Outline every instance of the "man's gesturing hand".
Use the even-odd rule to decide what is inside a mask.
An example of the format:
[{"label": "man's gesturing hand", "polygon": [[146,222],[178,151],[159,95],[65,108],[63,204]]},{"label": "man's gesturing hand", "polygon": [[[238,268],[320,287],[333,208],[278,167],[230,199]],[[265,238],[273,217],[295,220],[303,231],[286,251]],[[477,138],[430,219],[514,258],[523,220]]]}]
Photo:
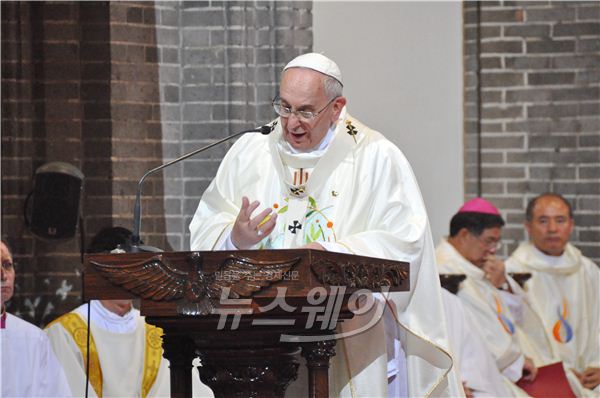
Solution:
[{"label": "man's gesturing hand", "polygon": [[500,287],[507,282],[505,271],[505,266],[503,261],[494,255],[490,255],[485,258],[484,263],[482,269],[485,273],[485,277],[496,287]]},{"label": "man's gesturing hand", "polygon": [[237,217],[231,233],[231,241],[238,249],[242,250],[249,249],[270,234],[273,230],[276,224],[277,214],[272,212],[271,208],[265,209],[255,217],[251,218],[253,213],[259,206],[261,202],[255,201],[249,204],[249,200],[245,195],[242,199],[242,205],[239,213]]}]

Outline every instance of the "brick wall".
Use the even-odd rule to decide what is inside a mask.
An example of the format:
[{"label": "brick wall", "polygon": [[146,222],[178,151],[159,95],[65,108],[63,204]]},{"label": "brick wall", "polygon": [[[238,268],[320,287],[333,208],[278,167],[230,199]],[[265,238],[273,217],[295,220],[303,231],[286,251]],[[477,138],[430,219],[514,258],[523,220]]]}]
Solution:
[{"label": "brick wall", "polygon": [[[112,179],[113,194],[112,201],[113,207],[112,224],[132,229],[132,214],[138,181],[146,171],[162,163],[163,159],[160,98],[159,93],[159,76],[158,53],[156,39],[156,16],[153,2],[110,2],[110,37],[111,97],[110,110],[112,118],[112,140],[111,163],[113,168]],[[141,236],[146,244],[172,250],[166,243],[163,197],[164,187],[162,175],[159,173],[146,180],[143,187]]]},{"label": "brick wall", "polygon": [[[218,2],[157,2],[157,35],[161,100],[161,117],[163,128],[163,152],[167,161],[231,134],[266,123],[276,116],[270,103],[277,91],[280,72],[285,63],[297,55],[310,50],[312,46],[312,18],[310,2],[292,2],[236,1]],[[216,173],[221,159],[233,142],[217,147],[165,170],[165,203],[167,232],[170,246],[178,250],[190,249],[188,227],[202,194]]]},{"label": "brick wall", "polygon": [[[109,75],[97,70],[95,65],[102,50],[108,48],[108,35],[99,28],[97,44],[79,40],[93,31],[96,23],[107,26],[108,8],[106,3],[95,4],[3,2],[2,10],[2,236],[7,238],[13,247],[15,258],[19,263],[17,270],[17,292],[8,309],[38,324],[42,324],[64,308],[71,308],[78,304],[81,287],[81,268],[79,239],[46,242],[32,237],[24,224],[23,209],[26,196],[32,189],[32,176],[37,167],[49,161],[64,161],[78,167],[86,176],[82,205],[90,234],[112,213],[111,205],[110,164],[103,162],[110,159],[110,116],[103,112],[102,104],[109,103],[107,84]],[[93,15],[95,20],[82,23],[87,15]]]},{"label": "brick wall", "polygon": [[[279,72],[288,59],[312,47],[310,2],[139,2],[2,2],[2,236],[9,239],[18,262],[16,294],[7,309],[41,326],[80,303],[81,273],[79,237],[63,241],[45,242],[33,237],[27,230],[22,213],[25,198],[32,188],[32,176],[37,167],[49,161],[64,161],[79,167],[86,176],[82,203],[87,241],[103,227],[115,225],[131,228],[133,204],[138,181],[145,171],[186,152],[236,131],[264,123],[274,117],[269,103],[276,91]],[[144,187],[142,237],[146,243],[170,250],[184,249],[188,246],[187,227],[202,193],[215,173],[220,159],[228,149],[226,145],[148,179]]]},{"label": "brick wall", "polygon": [[574,205],[576,226],[572,241],[586,254],[600,264],[600,2],[530,2],[496,1],[478,3],[466,2],[464,8],[465,107],[465,165],[466,197],[473,197],[479,193],[497,204],[508,223],[504,231],[505,255],[513,251],[519,241],[526,239],[522,225],[526,203],[537,194],[547,191],[561,193]]}]

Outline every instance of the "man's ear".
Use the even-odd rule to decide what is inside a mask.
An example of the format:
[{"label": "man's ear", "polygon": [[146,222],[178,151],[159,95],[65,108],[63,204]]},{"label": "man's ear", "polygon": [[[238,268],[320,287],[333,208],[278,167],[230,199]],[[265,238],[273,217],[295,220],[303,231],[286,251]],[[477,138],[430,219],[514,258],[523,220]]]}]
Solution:
[{"label": "man's ear", "polygon": [[457,237],[461,239],[466,239],[470,233],[468,229],[466,228],[461,228],[457,234]]},{"label": "man's ear", "polygon": [[341,96],[336,98],[333,102],[332,106],[334,111],[333,118],[332,122],[338,119],[341,112],[343,108],[346,104],[347,103],[347,99],[345,97]]},{"label": "man's ear", "polygon": [[530,235],[531,237],[530,229],[531,231],[531,223],[529,221],[525,221],[524,224],[523,224],[526,231],[529,237]]},{"label": "man's ear", "polygon": [[570,228],[569,226],[570,230],[569,234],[571,235],[573,232],[575,226],[575,222],[573,217],[572,219],[570,216],[569,220]]}]

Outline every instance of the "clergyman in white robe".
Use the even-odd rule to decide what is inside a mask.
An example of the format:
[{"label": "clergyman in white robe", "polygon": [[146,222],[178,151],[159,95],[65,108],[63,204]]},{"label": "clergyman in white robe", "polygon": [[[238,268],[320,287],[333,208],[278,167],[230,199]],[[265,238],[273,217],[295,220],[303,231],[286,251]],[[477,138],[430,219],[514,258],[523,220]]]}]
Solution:
[{"label": "clergyman in white robe", "polygon": [[41,329],[11,314],[5,312],[4,326],[0,331],[0,360],[1,368],[0,372],[1,396],[5,398],[42,397],[71,397],[72,393],[62,367],[56,357],[46,335]]},{"label": "clergyman in white robe", "polygon": [[[536,366],[542,366],[559,361],[554,353],[552,344],[542,329],[541,319],[528,303],[526,295],[515,281],[508,274],[506,278],[514,294],[499,290],[486,278],[483,270],[466,259],[446,239],[442,239],[436,249],[436,257],[440,273],[454,273],[463,274],[467,277],[461,284],[457,294],[473,316],[480,328],[488,349],[493,355],[499,368],[508,379],[515,382],[521,378],[524,361],[524,356],[531,358]],[[527,334],[522,330],[527,329]]]},{"label": "clergyman in white robe", "polygon": [[[319,242],[326,250],[410,262],[410,292],[392,293],[389,298],[397,337],[403,351],[396,360],[399,368],[392,372],[394,377],[405,381],[407,394],[411,396],[459,396],[463,394],[459,379],[452,368],[452,360],[448,351],[447,333],[441,301],[439,279],[435,268],[433,246],[426,211],[416,180],[408,162],[399,149],[377,132],[370,129],[349,115],[345,108],[316,149],[307,153],[298,153],[284,140],[280,122],[269,136],[245,135],[236,142],[225,156],[216,176],[204,194],[190,226],[192,250],[217,250],[227,247],[231,229],[240,210],[243,196],[258,200],[278,213],[275,230],[257,245],[256,249],[296,248],[311,242]],[[385,322],[380,322],[371,332],[338,341],[330,372],[330,391],[339,391],[340,396],[368,397],[388,395],[388,352],[385,342]],[[302,225],[299,233],[291,234],[292,226]],[[302,191],[298,197],[292,193],[294,189]],[[341,328],[351,327],[349,322]]]},{"label": "clergyman in white robe", "polygon": [[466,310],[458,297],[443,289],[442,298],[447,321],[450,345],[455,361],[458,365],[463,383],[471,390],[474,397],[528,397],[526,393],[517,387],[500,372],[493,357],[484,343],[479,326],[472,318],[471,314]]},{"label": "clergyman in white robe", "polygon": [[[509,272],[525,272],[533,274],[524,285],[530,299],[543,319],[545,330],[557,347],[557,351],[566,369],[574,369],[580,372],[589,367],[600,367],[600,268],[568,242],[562,256],[550,256],[540,251],[531,242],[523,242],[505,263]],[[585,390],[572,372],[567,373],[572,388],[578,396],[593,395],[590,390]],[[600,390],[600,385],[593,390],[598,394]]]},{"label": "clergyman in white robe", "polygon": [[[93,300],[91,304],[90,316],[91,338],[93,345],[90,349],[90,385],[88,391],[90,397],[170,397],[170,378],[168,361],[162,357],[162,329],[147,324],[137,309],[133,308],[122,317],[106,309],[99,301]],[[87,310],[88,304],[84,304],[73,311],[58,318],[47,326],[46,332],[59,359],[65,370],[74,395],[79,397],[85,396],[86,362],[83,352],[86,352],[86,333],[87,321]],[[197,370],[192,372],[194,397],[213,397],[212,391],[200,383]]]}]

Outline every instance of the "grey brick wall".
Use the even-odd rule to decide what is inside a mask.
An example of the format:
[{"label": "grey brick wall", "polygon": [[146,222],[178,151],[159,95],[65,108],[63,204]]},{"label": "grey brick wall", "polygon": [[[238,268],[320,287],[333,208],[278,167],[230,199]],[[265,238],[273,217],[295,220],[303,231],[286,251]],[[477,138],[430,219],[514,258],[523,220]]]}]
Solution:
[{"label": "grey brick wall", "polygon": [[564,195],[574,205],[576,226],[572,241],[586,254],[600,264],[600,2],[525,2],[497,1],[480,3],[466,2],[464,8],[465,110],[465,189],[467,198],[480,194],[497,204],[508,222],[504,232],[505,255],[511,252],[518,242],[526,238],[522,224],[526,204],[533,196],[546,191],[553,191]]},{"label": "grey brick wall", "polygon": [[[164,162],[234,133],[263,124],[275,117],[270,104],[277,91],[280,71],[290,58],[312,49],[312,25],[311,2],[236,1],[171,2],[156,2],[156,31],[158,51]],[[188,227],[202,194],[216,173],[221,159],[232,144],[227,143],[165,170],[165,202],[167,235],[170,246],[180,251],[190,248]]]}]

